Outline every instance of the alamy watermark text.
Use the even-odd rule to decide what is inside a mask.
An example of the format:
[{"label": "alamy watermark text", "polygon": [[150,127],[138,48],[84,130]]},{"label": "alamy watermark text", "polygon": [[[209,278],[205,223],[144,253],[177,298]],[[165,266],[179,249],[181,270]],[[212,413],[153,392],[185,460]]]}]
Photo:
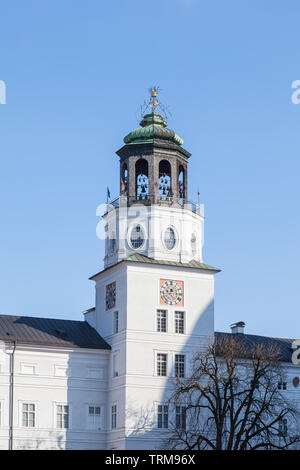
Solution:
[{"label": "alamy watermark text", "polygon": [[4,81],[2,80],[0,80],[0,104],[6,104],[6,85]]}]

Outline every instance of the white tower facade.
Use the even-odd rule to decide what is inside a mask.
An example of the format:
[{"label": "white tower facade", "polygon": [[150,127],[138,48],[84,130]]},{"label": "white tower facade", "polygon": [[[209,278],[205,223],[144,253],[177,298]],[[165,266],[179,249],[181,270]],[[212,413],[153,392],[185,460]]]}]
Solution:
[{"label": "white tower facade", "polygon": [[168,404],[175,378],[188,375],[193,354],[214,336],[214,276],[219,270],[203,263],[202,255],[204,218],[199,205],[189,203],[187,197],[187,174],[189,153],[182,147],[183,140],[169,129],[161,116],[153,112],[144,117],[140,127],[124,138],[125,144],[117,153],[120,158],[120,197],[108,205],[104,218],[107,234],[104,270],[92,277],[96,284],[96,309],[87,314],[85,319],[96,329],[112,348],[108,385],[108,407],[110,418],[107,445],[107,449],[160,449],[168,430],[180,421],[180,408]]},{"label": "white tower facade", "polygon": [[188,263],[194,260],[202,263],[202,250],[204,235],[204,219],[200,205],[194,205],[187,203],[180,207],[165,204],[145,205],[138,201],[134,204],[127,206],[127,196],[121,196],[116,202],[117,207],[108,204],[108,210],[104,217],[107,232],[105,256],[104,262],[105,268],[112,266],[137,252],[147,257],[159,260]]}]

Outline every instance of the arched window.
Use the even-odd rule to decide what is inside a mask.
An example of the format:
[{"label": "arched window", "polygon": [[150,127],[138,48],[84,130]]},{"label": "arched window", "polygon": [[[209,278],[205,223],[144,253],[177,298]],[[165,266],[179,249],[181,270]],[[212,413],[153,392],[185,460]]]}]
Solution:
[{"label": "arched window", "polygon": [[184,201],[186,197],[185,184],[185,170],[183,166],[181,164],[178,169],[178,196],[182,203]]},{"label": "arched window", "polygon": [[121,176],[121,193],[125,195],[127,195],[128,183],[128,170],[127,165],[125,162],[122,167]]},{"label": "arched window", "polygon": [[149,198],[149,190],[148,169],[148,162],[144,159],[139,159],[136,163],[135,170],[136,168],[136,199],[137,201],[148,200]]},{"label": "arched window", "polygon": [[170,163],[166,160],[161,160],[159,164],[159,176],[158,187],[159,199],[164,200],[171,200],[173,195],[172,193],[171,184],[171,167]]}]

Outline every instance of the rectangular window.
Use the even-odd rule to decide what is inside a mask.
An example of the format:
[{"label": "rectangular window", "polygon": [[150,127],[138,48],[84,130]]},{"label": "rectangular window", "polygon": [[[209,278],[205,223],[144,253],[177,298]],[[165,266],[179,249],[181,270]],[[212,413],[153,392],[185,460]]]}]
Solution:
[{"label": "rectangular window", "polygon": [[181,378],[185,377],[185,356],[180,354],[176,354],[175,357],[175,377],[181,377]]},{"label": "rectangular window", "polygon": [[281,390],[287,390],[287,382],[279,382],[278,385],[278,389]]},{"label": "rectangular window", "polygon": [[35,404],[29,403],[23,403],[22,408],[22,426],[25,427],[35,427]]},{"label": "rectangular window", "polygon": [[157,375],[160,376],[166,376],[167,374],[167,354],[158,353],[157,356]]},{"label": "rectangular window", "polygon": [[182,334],[186,333],[185,332],[185,312],[175,311],[175,333]]},{"label": "rectangular window", "polygon": [[116,429],[117,425],[117,405],[112,405],[112,429]]},{"label": "rectangular window", "polygon": [[117,311],[115,312],[114,313],[114,334],[117,334],[119,331],[119,316]]},{"label": "rectangular window", "polygon": [[287,419],[284,418],[279,421],[279,431],[278,429],[279,436],[284,437],[288,436],[287,435],[288,430],[287,423]]},{"label": "rectangular window", "polygon": [[176,406],[176,429],[181,429],[185,430],[186,428],[186,408],[183,406]]},{"label": "rectangular window", "polygon": [[69,427],[69,406],[67,405],[57,405],[57,428],[64,429],[68,429]]},{"label": "rectangular window", "polygon": [[95,430],[99,430],[100,428],[101,408],[98,406],[89,406],[88,425],[89,429]]},{"label": "rectangular window", "polygon": [[167,429],[168,427],[168,405],[158,405],[157,411],[158,409],[158,422],[157,424],[158,428],[163,428]]},{"label": "rectangular window", "polygon": [[167,332],[167,311],[165,310],[157,310],[157,332]]},{"label": "rectangular window", "polygon": [[119,356],[118,354],[114,354],[113,357],[113,377],[117,377],[119,374]]}]

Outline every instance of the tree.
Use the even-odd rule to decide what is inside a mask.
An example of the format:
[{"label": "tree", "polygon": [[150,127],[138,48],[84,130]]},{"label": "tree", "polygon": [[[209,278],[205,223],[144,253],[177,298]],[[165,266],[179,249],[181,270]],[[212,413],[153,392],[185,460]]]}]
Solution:
[{"label": "tree", "polygon": [[174,449],[209,450],[287,449],[300,441],[297,424],[298,412],[293,403],[287,400],[280,386],[285,380],[279,351],[273,346],[257,345],[250,348],[241,335],[229,337],[225,335],[216,338],[214,342],[197,353],[193,360],[191,375],[187,378],[177,379],[174,392],[170,400],[179,409],[184,408],[184,419],[177,420],[169,436],[166,447]]}]

